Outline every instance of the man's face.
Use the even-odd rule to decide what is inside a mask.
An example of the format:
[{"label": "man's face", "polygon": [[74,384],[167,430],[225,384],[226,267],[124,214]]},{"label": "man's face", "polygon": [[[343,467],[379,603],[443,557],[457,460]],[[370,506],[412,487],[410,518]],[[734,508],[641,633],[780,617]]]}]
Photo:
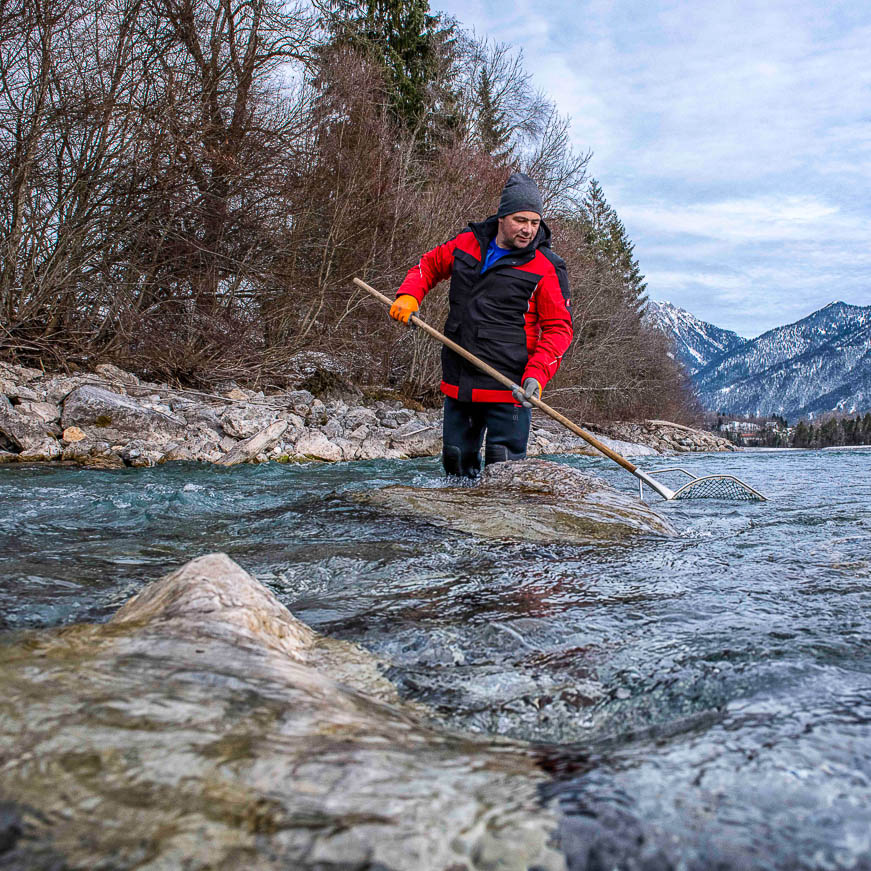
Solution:
[{"label": "man's face", "polygon": [[498,219],[497,245],[503,248],[524,248],[530,244],[537,234],[542,219],[537,213],[529,211],[520,211]]}]

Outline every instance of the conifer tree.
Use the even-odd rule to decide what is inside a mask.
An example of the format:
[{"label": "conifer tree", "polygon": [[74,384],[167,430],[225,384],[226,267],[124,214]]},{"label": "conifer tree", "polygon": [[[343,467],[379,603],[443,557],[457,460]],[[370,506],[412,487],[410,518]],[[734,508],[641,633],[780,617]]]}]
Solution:
[{"label": "conifer tree", "polygon": [[392,112],[396,120],[409,130],[415,130],[423,121],[430,98],[428,90],[436,76],[437,64],[437,17],[430,14],[428,0],[341,0],[333,6],[333,27],[338,42],[347,41],[381,66],[386,75]]},{"label": "conifer tree", "polygon": [[609,227],[616,214],[607,202],[601,187],[596,179],[592,178],[588,185],[587,192],[583,200],[583,218],[585,225],[585,237],[588,244],[610,260],[610,246]]},{"label": "conifer tree", "polygon": [[585,233],[586,241],[596,253],[598,259],[620,277],[626,301],[640,311],[646,301],[644,294],[647,287],[638,262],[634,255],[634,246],[629,238],[624,225],[613,208],[607,202],[600,184],[594,177],[589,182],[586,195],[583,200],[583,218],[586,229]]},{"label": "conifer tree", "polygon": [[492,82],[487,68],[481,70],[477,85],[477,96],[480,104],[480,108],[477,120],[478,133],[482,148],[492,155],[499,163],[506,163],[510,155],[510,130],[504,113],[495,103]]},{"label": "conifer tree", "polygon": [[809,429],[804,420],[800,420],[796,425],[793,436],[793,445],[797,448],[804,448],[809,446],[810,440],[810,434]]},{"label": "conifer tree", "polygon": [[634,256],[634,244],[630,241],[624,225],[612,208],[613,216],[608,228],[610,245],[613,255],[614,264],[621,274],[628,301],[633,304],[640,310],[648,300],[645,295],[646,285],[638,261]]}]

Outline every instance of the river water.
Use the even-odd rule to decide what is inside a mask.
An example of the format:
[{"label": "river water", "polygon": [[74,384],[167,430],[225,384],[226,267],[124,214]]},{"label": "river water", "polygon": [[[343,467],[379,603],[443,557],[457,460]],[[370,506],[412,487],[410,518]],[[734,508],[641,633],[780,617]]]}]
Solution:
[{"label": "river water", "polygon": [[[561,810],[561,843],[572,868],[871,869],[871,450],[749,452],[680,457],[690,472],[733,473],[771,497],[767,503],[650,501],[682,532],[678,538],[643,537],[584,546],[485,540],[429,526],[422,518],[392,518],[348,499],[348,492],[393,484],[440,485],[438,460],[327,465],[214,467],[180,464],[145,470],[95,470],[0,467],[0,627],[8,629],[103,621],[145,583],[203,553],[223,550],[272,590],[293,613],[322,633],[358,643],[389,663],[388,675],[404,696],[426,703],[447,727],[513,737],[534,744],[550,780],[540,798]],[[605,460],[566,456],[557,459],[636,493],[635,479]]]}]

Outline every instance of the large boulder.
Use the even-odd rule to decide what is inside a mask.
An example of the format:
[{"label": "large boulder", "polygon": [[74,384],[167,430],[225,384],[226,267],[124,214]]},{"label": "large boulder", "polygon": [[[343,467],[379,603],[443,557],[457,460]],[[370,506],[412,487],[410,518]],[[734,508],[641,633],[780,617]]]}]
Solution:
[{"label": "large boulder", "polygon": [[440,454],[442,446],[442,427],[440,422],[428,422],[415,417],[394,430],[390,435],[390,445],[407,457],[426,457]]},{"label": "large boulder", "polygon": [[227,409],[220,418],[221,426],[225,433],[235,439],[247,439],[268,427],[276,418],[276,412],[269,408],[258,405],[234,405]]},{"label": "large boulder", "polygon": [[37,418],[22,414],[14,407],[5,396],[0,396],[0,448],[7,449],[11,448],[12,452],[29,451],[44,445],[47,439],[53,439],[54,433],[49,425]]},{"label": "large boulder", "polygon": [[143,436],[171,438],[183,436],[186,428],[186,421],[179,416],[147,408],[130,397],[93,385],[84,385],[76,388],[67,396],[63,404],[61,423],[64,428],[71,426],[105,428],[113,432],[130,436]]},{"label": "large boulder", "polygon": [[448,479],[443,487],[390,486],[376,491],[354,493],[349,497],[399,515],[404,515],[478,536],[491,538],[572,543],[617,539],[636,534],[676,535],[677,531],[667,519],[635,497],[617,490],[602,480],[565,465],[537,459],[492,464],[486,468],[476,486],[452,486]]},{"label": "large boulder", "polygon": [[317,430],[311,430],[302,435],[295,444],[296,455],[301,459],[310,459],[331,462],[341,461],[343,457],[342,448],[333,442],[323,433]]},{"label": "large boulder", "polygon": [[555,814],[541,803],[539,789],[547,779],[526,747],[505,741],[445,733],[423,723],[418,708],[402,703],[372,656],[353,645],[319,636],[292,616],[270,592],[222,553],[199,558],[142,590],[107,623],[20,634],[0,647],[0,740],[3,768],[0,795],[0,822],[7,820],[2,866],[40,871],[50,869],[243,868],[255,871],[382,869],[424,871],[503,869],[507,871],[565,871],[565,860],[549,845],[556,826]]},{"label": "large boulder", "polygon": [[250,438],[236,445],[216,460],[218,465],[230,466],[253,461],[260,455],[268,452],[276,445],[287,430],[289,425],[286,420],[278,420]]}]

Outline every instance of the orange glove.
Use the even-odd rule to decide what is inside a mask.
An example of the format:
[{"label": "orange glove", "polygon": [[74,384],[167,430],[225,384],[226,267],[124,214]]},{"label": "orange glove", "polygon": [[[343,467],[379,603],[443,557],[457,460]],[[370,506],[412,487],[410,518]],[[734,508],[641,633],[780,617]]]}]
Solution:
[{"label": "orange glove", "polygon": [[419,304],[414,296],[407,294],[401,294],[395,301],[391,307],[389,313],[392,318],[407,324],[412,314],[419,309]]}]

